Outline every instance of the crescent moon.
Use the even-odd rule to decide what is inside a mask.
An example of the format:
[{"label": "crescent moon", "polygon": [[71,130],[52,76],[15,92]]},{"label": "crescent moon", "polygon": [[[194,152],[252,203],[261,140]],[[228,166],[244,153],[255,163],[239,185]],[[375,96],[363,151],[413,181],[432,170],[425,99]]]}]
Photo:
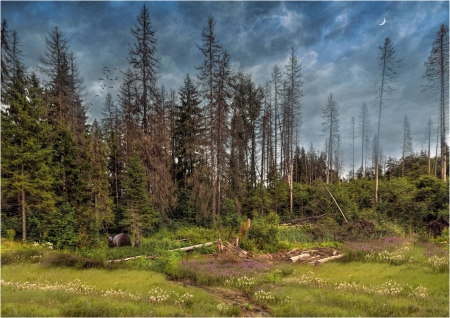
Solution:
[{"label": "crescent moon", "polygon": [[380,24],[378,25],[382,25],[381,26],[385,24],[386,20],[384,17],[384,21]]}]

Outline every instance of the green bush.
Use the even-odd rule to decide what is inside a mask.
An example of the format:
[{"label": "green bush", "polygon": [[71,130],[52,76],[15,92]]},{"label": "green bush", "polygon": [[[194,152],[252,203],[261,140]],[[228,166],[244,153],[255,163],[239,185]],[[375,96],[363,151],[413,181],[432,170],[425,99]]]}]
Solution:
[{"label": "green bush", "polygon": [[278,230],[279,216],[275,212],[271,212],[265,217],[259,217],[254,219],[252,223],[250,228],[247,233],[247,237],[243,241],[244,248],[251,250],[255,248],[267,252],[273,252],[277,251],[279,243]]},{"label": "green bush", "polygon": [[13,241],[14,241],[16,235],[16,231],[13,229],[8,229],[6,232],[6,236],[8,240]]}]

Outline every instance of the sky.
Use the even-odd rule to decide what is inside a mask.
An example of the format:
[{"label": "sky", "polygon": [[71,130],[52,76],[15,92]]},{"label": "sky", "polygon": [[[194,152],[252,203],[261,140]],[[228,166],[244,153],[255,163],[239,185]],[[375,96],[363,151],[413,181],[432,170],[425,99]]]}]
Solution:
[{"label": "sky", "polygon": [[[16,30],[22,44],[23,62],[32,71],[38,64],[38,57],[45,55],[45,40],[56,26],[63,32],[79,64],[85,83],[86,103],[93,103],[88,113],[91,120],[101,118],[101,111],[107,91],[115,97],[122,79],[122,72],[130,67],[127,59],[129,47],[134,41],[130,29],[137,26],[137,17],[144,3],[149,9],[152,26],[157,38],[157,56],[160,60],[158,86],[178,90],[187,74],[196,79],[198,72],[196,68],[204,61],[200,49],[202,28],[206,25],[208,16],[212,14],[216,22],[215,31],[219,42],[230,55],[234,72],[250,74],[254,82],[263,86],[269,80],[275,64],[284,70],[292,46],[295,50],[302,65],[303,81],[301,144],[308,151],[312,142],[315,149],[324,149],[326,135],[322,131],[322,114],[328,95],[332,93],[340,109],[340,131],[346,172],[351,169],[352,155],[351,118],[357,118],[364,101],[368,106],[372,137],[376,133],[379,106],[376,96],[380,75],[377,62],[379,48],[387,37],[391,39],[401,62],[397,82],[393,83],[394,92],[387,97],[382,111],[380,141],[384,154],[388,157],[400,158],[403,139],[403,120],[407,114],[411,123],[414,152],[427,148],[425,140],[428,118],[437,119],[437,103],[426,99],[421,90],[426,81],[422,78],[425,71],[424,63],[428,58],[440,24],[449,24],[449,1],[331,1],[292,1],[288,2],[272,1],[226,2],[204,1],[95,1],[49,2],[1,1],[1,19],[7,19],[10,30]],[[101,89],[104,65],[109,68],[111,77],[120,77],[110,83],[113,88]],[[355,142],[355,170],[360,166],[361,140],[357,136]]]}]

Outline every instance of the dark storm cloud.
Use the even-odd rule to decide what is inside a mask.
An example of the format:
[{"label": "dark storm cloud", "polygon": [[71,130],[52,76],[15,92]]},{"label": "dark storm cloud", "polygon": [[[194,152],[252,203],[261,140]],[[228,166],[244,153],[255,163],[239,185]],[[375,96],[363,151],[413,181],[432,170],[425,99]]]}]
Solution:
[{"label": "dark storm cloud", "polygon": [[[402,122],[406,113],[410,118],[415,151],[420,151],[424,130],[429,117],[435,116],[436,103],[425,99],[421,91],[424,62],[428,56],[438,28],[443,23],[448,24],[449,2],[437,2],[356,1],[310,2],[298,1],[280,2],[258,1],[244,2],[212,2],[208,1],[156,2],[145,2],[149,10],[153,28],[157,38],[157,55],[160,60],[159,85],[178,90],[188,72],[195,79],[198,72],[195,67],[201,64],[203,57],[197,46],[201,45],[201,33],[209,14],[215,17],[217,39],[228,52],[235,72],[241,71],[252,75],[252,80],[261,85],[268,81],[275,64],[284,70],[291,47],[295,49],[302,64],[303,85],[301,143],[308,150],[312,141],[316,149],[322,149],[326,138],[321,130],[321,114],[328,95],[332,92],[340,107],[342,144],[346,162],[351,162],[350,120],[357,116],[364,101],[368,105],[373,137],[376,131],[378,106],[375,93],[379,84],[379,70],[377,66],[378,47],[382,46],[385,38],[390,37],[402,62],[398,82],[393,84],[395,91],[385,103],[382,114],[381,144],[385,155],[400,158]],[[11,29],[17,30],[25,57],[23,62],[32,69],[37,65],[37,57],[45,53],[45,38],[56,25],[65,34],[76,57],[86,84],[86,100],[94,104],[90,111],[92,118],[99,118],[106,93],[98,79],[103,76],[103,67],[108,66],[118,76],[129,67],[127,60],[129,45],[134,45],[130,29],[137,25],[136,18],[144,2],[127,1],[69,2],[19,2],[2,1],[2,17],[7,19]],[[115,96],[121,81],[114,81],[114,88],[109,91]],[[359,147],[356,151],[356,163],[360,152]],[[384,18],[386,23],[380,26]]]}]

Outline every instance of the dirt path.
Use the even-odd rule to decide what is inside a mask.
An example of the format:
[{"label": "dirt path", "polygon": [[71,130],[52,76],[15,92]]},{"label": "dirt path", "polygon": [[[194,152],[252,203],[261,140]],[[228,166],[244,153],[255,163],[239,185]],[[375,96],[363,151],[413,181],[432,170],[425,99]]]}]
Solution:
[{"label": "dirt path", "polygon": [[212,297],[216,299],[220,303],[224,303],[230,306],[236,306],[241,308],[241,317],[272,317],[265,306],[261,306],[256,303],[248,297],[245,293],[230,289],[221,287],[199,286],[195,285],[190,282],[182,280],[184,281],[171,281],[175,284],[186,285],[197,288],[206,292]]}]

